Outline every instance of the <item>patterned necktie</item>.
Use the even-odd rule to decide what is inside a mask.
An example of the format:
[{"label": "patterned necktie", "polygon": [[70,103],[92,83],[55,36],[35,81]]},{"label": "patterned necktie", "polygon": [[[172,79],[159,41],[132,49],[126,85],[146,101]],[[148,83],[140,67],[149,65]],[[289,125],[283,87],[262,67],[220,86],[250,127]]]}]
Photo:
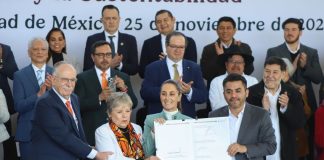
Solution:
[{"label": "patterned necktie", "polygon": [[68,110],[71,115],[73,116],[73,111],[70,101],[66,101],[66,103],[65,103]]},{"label": "patterned necktie", "polygon": [[177,68],[178,65],[176,64],[171,65],[173,66],[174,70],[174,74],[173,78],[174,80],[178,80],[180,76]]},{"label": "patterned necktie", "polygon": [[111,49],[113,58],[116,52],[115,51],[115,47],[113,39],[115,36],[108,36],[110,40]]},{"label": "patterned necktie", "polygon": [[102,85],[102,89],[107,89],[108,87],[108,81],[106,76],[106,72],[102,72],[101,74],[102,82],[101,87]]},{"label": "patterned necktie", "polygon": [[41,70],[37,70],[36,73],[37,73],[36,76],[39,86],[41,86],[43,83],[42,74],[43,70],[39,69]]}]

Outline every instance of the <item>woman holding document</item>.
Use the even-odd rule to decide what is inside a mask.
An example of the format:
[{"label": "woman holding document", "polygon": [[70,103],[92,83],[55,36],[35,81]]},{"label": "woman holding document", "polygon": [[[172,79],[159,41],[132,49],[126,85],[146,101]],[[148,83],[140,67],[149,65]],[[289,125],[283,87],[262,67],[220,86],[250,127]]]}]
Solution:
[{"label": "woman holding document", "polygon": [[163,107],[163,111],[159,113],[155,114],[148,115],[145,120],[144,125],[144,135],[143,133],[144,140],[143,144],[145,156],[148,157],[154,155],[156,155],[156,151],[154,135],[154,121],[161,123],[163,123],[167,120],[191,119],[192,118],[182,114],[181,113],[181,96],[182,96],[181,92],[180,87],[176,81],[169,79],[171,80],[166,80],[161,86],[160,97],[161,103]]},{"label": "woman holding document", "polygon": [[137,125],[130,122],[131,113],[132,109],[132,102],[130,98],[127,93],[121,92],[116,92],[111,95],[107,102],[107,112],[109,120],[108,123],[104,124],[98,128],[95,133],[96,149],[100,152],[113,152],[113,154],[109,156],[108,160],[158,160],[158,158],[154,156],[145,156],[148,158],[145,158],[143,148],[141,143],[142,141],[142,132],[141,127]]}]

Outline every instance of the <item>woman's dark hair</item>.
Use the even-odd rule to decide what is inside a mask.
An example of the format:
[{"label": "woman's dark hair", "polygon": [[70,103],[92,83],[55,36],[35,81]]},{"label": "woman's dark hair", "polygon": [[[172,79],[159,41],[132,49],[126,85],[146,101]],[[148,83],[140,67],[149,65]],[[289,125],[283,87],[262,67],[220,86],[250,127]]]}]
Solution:
[{"label": "woman's dark hair", "polygon": [[[60,32],[62,35],[64,40],[66,40],[64,32],[59,28],[52,28],[48,33],[46,36],[46,39],[49,44],[50,42],[50,38],[53,32]],[[47,62],[48,62],[54,53],[54,51],[49,47],[48,51],[48,55]],[[68,54],[66,52],[66,42],[65,45],[63,49],[62,48],[62,53]]]}]

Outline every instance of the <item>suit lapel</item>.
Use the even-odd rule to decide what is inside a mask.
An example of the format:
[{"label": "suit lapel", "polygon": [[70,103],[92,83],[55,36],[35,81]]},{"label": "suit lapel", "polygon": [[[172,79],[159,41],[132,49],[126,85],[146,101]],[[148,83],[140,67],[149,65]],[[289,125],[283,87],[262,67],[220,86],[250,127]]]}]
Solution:
[{"label": "suit lapel", "polygon": [[[58,95],[54,92],[55,91],[51,89],[49,92],[53,95],[51,96],[54,97],[55,101],[59,107],[63,110],[64,114],[67,114],[69,118],[70,122],[70,123],[72,126],[72,127],[77,134],[79,136],[80,136],[79,131],[77,127],[73,117],[69,112],[66,106],[62,101]],[[75,104],[76,106],[75,101],[74,103],[71,97],[71,101],[72,107],[76,115],[77,110],[75,108]],[[78,116],[77,119],[79,121],[78,124],[82,122],[81,121]]]},{"label": "suit lapel", "polygon": [[247,129],[249,124],[254,123],[250,121],[252,120],[251,119],[253,115],[251,115],[249,106],[246,102],[246,105],[244,111],[242,120],[239,131],[237,141],[238,143],[241,142],[242,138],[243,140],[245,136],[246,138],[246,133],[248,132]]},{"label": "suit lapel", "polygon": [[183,65],[183,72],[182,70],[183,74],[182,76],[183,81],[187,83],[191,81],[192,80],[190,76],[191,67],[190,66],[188,62],[183,59],[183,63],[182,61]]},{"label": "suit lapel", "polygon": [[165,59],[159,64],[161,64],[160,67],[160,73],[162,76],[160,77],[162,77],[161,81],[168,80],[166,79],[171,79],[170,73],[167,66],[166,59]]},{"label": "suit lapel", "polygon": [[157,47],[160,52],[158,52],[159,55],[162,51],[163,53],[162,40],[161,41],[162,37],[160,33],[157,37],[158,37],[157,40],[159,42],[155,43],[157,44]]},{"label": "suit lapel", "polygon": [[32,66],[32,64],[31,64],[26,68],[26,72],[25,74],[26,76],[34,87],[37,92],[40,88],[40,85],[39,87],[38,82],[36,78],[35,72]]},{"label": "suit lapel", "polygon": [[102,90],[101,85],[96,72],[95,68],[94,67],[90,70],[89,75],[87,78],[89,82],[93,84],[93,87],[97,90],[95,91],[99,91],[96,93],[100,93]]}]

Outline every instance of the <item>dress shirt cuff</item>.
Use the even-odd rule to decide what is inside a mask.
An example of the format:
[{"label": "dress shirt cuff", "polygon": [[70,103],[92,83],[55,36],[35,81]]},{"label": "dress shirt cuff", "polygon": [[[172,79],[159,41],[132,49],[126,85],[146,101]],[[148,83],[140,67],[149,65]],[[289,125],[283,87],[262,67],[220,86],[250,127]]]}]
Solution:
[{"label": "dress shirt cuff", "polygon": [[123,63],[121,61],[118,67],[117,65],[117,69],[120,70],[122,69],[123,65]]},{"label": "dress shirt cuff", "polygon": [[191,88],[189,93],[184,95],[186,96],[188,101],[190,101],[192,97],[192,92],[193,92],[192,88]]},{"label": "dress shirt cuff", "polygon": [[96,155],[98,152],[96,150],[92,149],[91,151],[87,156],[87,158],[92,159],[94,159]]},{"label": "dress shirt cuff", "polygon": [[280,107],[280,111],[281,113],[285,113],[288,107],[286,106],[282,107]]}]

